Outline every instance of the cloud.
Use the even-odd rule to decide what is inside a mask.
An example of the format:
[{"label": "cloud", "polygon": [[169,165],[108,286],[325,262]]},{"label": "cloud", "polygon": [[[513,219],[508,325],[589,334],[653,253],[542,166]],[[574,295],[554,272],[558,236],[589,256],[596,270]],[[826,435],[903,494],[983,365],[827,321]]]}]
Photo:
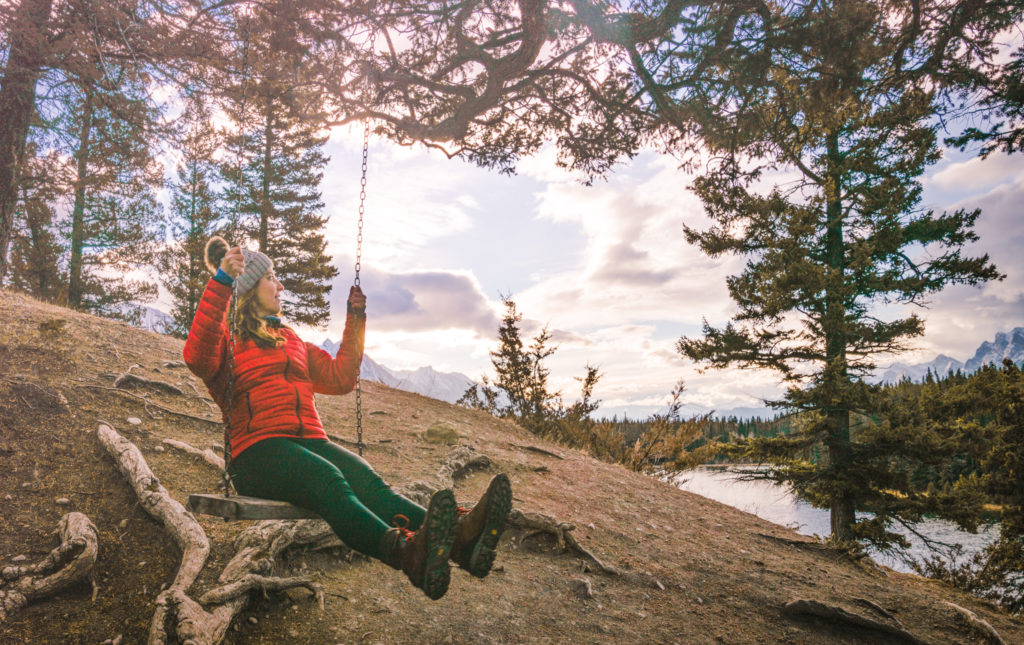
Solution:
[{"label": "cloud", "polygon": [[1002,184],[987,192],[962,200],[954,208],[980,208],[982,212],[974,228],[980,240],[963,251],[966,256],[989,255],[990,259],[1006,277],[1003,281],[992,282],[980,287],[961,285],[950,286],[933,296],[925,309],[907,308],[904,313],[916,313],[925,319],[925,336],[912,341],[917,349],[894,358],[906,362],[926,361],[941,353],[962,360],[970,357],[981,342],[992,339],[995,334],[1024,324],[1024,255],[1020,251],[1024,246],[1024,229],[1020,207],[1024,202],[1024,176],[1011,184]]},{"label": "cloud", "polygon": [[992,187],[1010,181],[1024,177],[1024,167],[1018,155],[1013,155],[997,152],[985,159],[974,157],[962,162],[952,163],[931,176],[928,181],[944,189],[962,188],[969,187],[974,190]]},{"label": "cloud", "polygon": [[[361,285],[367,296],[367,311],[374,331],[420,332],[457,329],[467,330],[480,337],[489,337],[495,334],[499,320],[492,304],[484,294],[475,278],[469,272],[423,271],[391,273],[367,267],[362,274]],[[330,333],[333,337],[339,336],[345,317],[350,278],[344,277],[336,280],[331,297],[332,321]]]}]

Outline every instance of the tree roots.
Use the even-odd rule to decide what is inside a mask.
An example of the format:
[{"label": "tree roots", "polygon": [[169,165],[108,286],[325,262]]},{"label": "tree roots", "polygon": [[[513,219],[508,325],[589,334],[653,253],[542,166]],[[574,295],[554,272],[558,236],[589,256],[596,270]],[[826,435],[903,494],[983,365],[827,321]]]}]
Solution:
[{"label": "tree roots", "polygon": [[97,559],[98,543],[96,528],[84,514],[73,512],[62,516],[58,527],[61,543],[41,561],[33,565],[4,567],[0,572],[0,623],[24,608],[29,602],[52,594],[89,576]]}]

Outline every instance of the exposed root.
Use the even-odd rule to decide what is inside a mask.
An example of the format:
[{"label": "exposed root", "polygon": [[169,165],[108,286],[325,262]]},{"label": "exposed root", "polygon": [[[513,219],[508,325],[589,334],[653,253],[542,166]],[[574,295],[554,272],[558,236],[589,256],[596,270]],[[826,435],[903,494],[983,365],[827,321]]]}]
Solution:
[{"label": "exposed root", "polygon": [[317,597],[320,608],[324,608],[323,589],[310,577],[306,576],[286,578],[278,578],[262,576],[254,574],[247,574],[232,582],[217,588],[208,591],[199,598],[199,602],[204,605],[215,604],[222,604],[256,590],[264,592],[285,590],[300,587],[308,589]]},{"label": "exposed root", "polygon": [[147,397],[114,387],[91,384],[83,384],[75,386],[80,388],[104,390],[114,392],[141,400],[147,407],[152,406],[164,412],[181,417],[216,425],[218,427],[222,425],[222,421],[218,419],[213,419],[199,416],[169,408],[153,401]]},{"label": "exposed root", "polygon": [[24,566],[9,566],[0,570],[0,623],[25,607],[31,601],[51,595],[62,589],[87,577],[96,562],[98,543],[96,528],[84,514],[73,512],[62,516],[58,527],[61,543],[37,564]]},{"label": "exposed root", "polygon": [[927,645],[927,642],[908,631],[899,624],[893,625],[875,620],[849,611],[841,607],[807,599],[798,599],[787,604],[782,611],[789,616],[811,615],[833,621],[840,621],[858,627],[877,631],[901,638],[905,641],[917,645]]},{"label": "exposed root", "polygon": [[137,386],[142,386],[182,396],[185,394],[183,390],[172,384],[162,381],[149,379],[133,374],[129,371],[118,376],[114,383],[114,388],[125,389]]},{"label": "exposed root", "polygon": [[956,611],[967,623],[971,627],[978,632],[983,635],[992,643],[999,645],[1005,645],[1005,642],[992,625],[980,617],[975,613],[965,608],[951,602],[945,602],[943,603]]},{"label": "exposed root", "polygon": [[148,642],[152,645],[162,645],[168,641],[166,622],[177,605],[171,599],[185,595],[205,565],[209,552],[209,543],[205,533],[193,515],[171,497],[153,474],[138,448],[109,426],[101,425],[97,432],[97,436],[137,495],[143,508],[152,516],[163,524],[182,551],[182,557],[178,572],[170,586],[158,596],[155,602],[157,606],[150,628]]},{"label": "exposed root", "polygon": [[572,532],[576,527],[573,523],[561,522],[550,516],[538,513],[524,512],[518,509],[514,509],[509,513],[508,525],[521,530],[525,533],[522,539],[539,534],[549,534],[555,537],[559,552],[570,550],[593,562],[603,573],[616,576],[623,575],[621,571],[602,562],[599,558],[579,544],[575,539]]},{"label": "exposed root", "polygon": [[223,470],[225,466],[224,459],[210,448],[203,450],[195,447],[188,443],[172,439],[164,439],[162,443],[168,446],[192,455],[198,456],[210,465],[219,470]]},{"label": "exposed root", "polygon": [[[182,548],[182,562],[173,584],[158,596],[148,639],[150,645],[164,644],[171,640],[192,645],[215,645],[221,642],[233,621],[248,603],[249,592],[256,590],[267,591],[304,587],[313,592],[323,608],[323,592],[319,585],[307,577],[277,578],[270,575],[278,557],[284,550],[297,545],[307,545],[313,548],[333,546],[350,551],[339,542],[327,524],[321,520],[285,521],[278,520],[258,522],[241,533],[235,541],[237,552],[218,577],[219,587],[206,593],[198,601],[188,596],[188,590],[205,563],[209,548],[205,533],[192,515],[171,498],[153,475],[137,447],[108,426],[103,424],[97,431],[101,441],[135,491],[145,509],[164,524]],[[342,553],[342,559],[350,559],[352,553]]]},{"label": "exposed root", "polygon": [[454,488],[458,481],[475,470],[489,469],[493,464],[492,460],[486,456],[481,454],[466,446],[459,446],[448,455],[440,468],[436,477],[439,486],[435,487],[425,481],[417,481],[406,484],[398,488],[398,492],[404,496],[424,506],[428,504],[430,498],[436,490]]},{"label": "exposed root", "polygon": [[509,445],[515,448],[526,451],[533,452],[561,460],[565,460],[565,457],[552,451],[532,445],[525,445],[510,443]]},{"label": "exposed root", "polygon": [[478,453],[469,447],[461,446],[454,450],[446,459],[439,470],[437,477],[441,484],[441,488],[453,488],[459,480],[475,470],[485,470],[491,467],[492,461],[486,456]]}]

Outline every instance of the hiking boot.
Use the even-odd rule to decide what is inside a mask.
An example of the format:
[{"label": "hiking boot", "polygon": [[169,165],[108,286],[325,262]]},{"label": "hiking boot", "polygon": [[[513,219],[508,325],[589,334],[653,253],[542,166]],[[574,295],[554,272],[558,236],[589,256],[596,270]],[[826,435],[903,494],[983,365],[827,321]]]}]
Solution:
[{"label": "hiking boot", "polygon": [[442,490],[432,495],[423,524],[415,533],[403,527],[392,528],[385,533],[381,547],[381,561],[396,569],[402,570],[413,584],[434,600],[441,598],[447,591],[450,580],[450,567],[448,562],[457,524],[457,506],[451,490]]},{"label": "hiking boot", "polygon": [[487,490],[472,510],[459,509],[461,516],[455,531],[455,540],[451,552],[451,559],[472,575],[479,578],[486,577],[490,571],[495,557],[495,550],[506,522],[512,503],[511,485],[507,475],[499,474],[493,478]]}]

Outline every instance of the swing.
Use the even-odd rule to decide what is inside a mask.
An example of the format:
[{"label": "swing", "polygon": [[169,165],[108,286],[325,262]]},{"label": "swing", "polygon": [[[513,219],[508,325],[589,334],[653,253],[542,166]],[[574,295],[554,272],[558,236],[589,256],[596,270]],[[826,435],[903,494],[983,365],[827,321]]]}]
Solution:
[{"label": "swing", "polygon": [[[224,432],[225,465],[222,472],[223,494],[190,494],[185,508],[194,513],[222,517],[225,521],[236,520],[300,519],[314,519],[320,517],[309,510],[286,502],[231,494],[231,483],[228,471],[231,458],[230,431],[230,411],[229,407]],[[360,286],[361,252],[365,206],[365,194],[368,148],[369,127],[368,121],[364,127],[361,186],[359,211],[354,286]],[[358,455],[363,456],[361,397],[361,382],[357,368],[356,381],[356,422]],[[234,377],[234,344],[232,327],[229,323],[229,361],[227,400],[231,401]],[[234,321],[236,300],[233,295],[230,310],[230,320]]]},{"label": "swing", "polygon": [[[223,494],[189,494],[185,508],[194,513],[222,517],[225,521],[240,520],[267,520],[316,519],[320,517],[312,511],[283,501],[236,495],[232,495],[229,470],[231,459],[230,428],[230,409],[234,378],[234,342],[232,325],[234,321],[236,298],[232,295],[230,308],[229,341],[228,345],[229,361],[227,392],[228,407],[224,432],[224,467],[222,474]],[[361,254],[364,221],[369,132],[369,122],[365,121],[364,125],[357,235],[354,286],[360,286]],[[356,379],[356,422],[358,455],[363,456],[361,397],[361,382],[357,366]],[[246,31],[245,45],[246,59],[243,63],[243,78],[242,101],[244,107],[247,70],[248,36]]]}]

